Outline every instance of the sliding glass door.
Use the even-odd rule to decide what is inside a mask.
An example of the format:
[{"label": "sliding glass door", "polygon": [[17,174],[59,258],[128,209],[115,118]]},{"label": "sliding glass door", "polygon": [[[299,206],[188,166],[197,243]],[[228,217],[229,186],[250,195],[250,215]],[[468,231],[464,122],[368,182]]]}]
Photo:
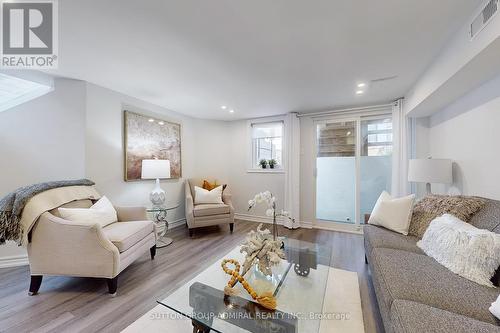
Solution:
[{"label": "sliding glass door", "polygon": [[317,202],[316,207],[316,215],[317,219],[349,223],[354,223],[356,219],[356,175],[357,123],[354,119],[345,121],[331,122],[317,124],[317,151],[316,168],[317,172],[316,183]]},{"label": "sliding glass door", "polygon": [[316,122],[316,220],[325,225],[334,222],[348,224],[360,224],[364,222],[365,215],[370,213],[378,197],[383,190],[390,191],[392,164],[392,124],[390,115],[382,115],[373,117],[357,117],[341,119],[332,118],[328,120]]},{"label": "sliding glass door", "polygon": [[387,117],[377,117],[360,121],[361,147],[359,168],[360,188],[360,223],[364,223],[365,219],[371,212],[377,199],[382,191],[391,192],[392,170],[392,118]]}]

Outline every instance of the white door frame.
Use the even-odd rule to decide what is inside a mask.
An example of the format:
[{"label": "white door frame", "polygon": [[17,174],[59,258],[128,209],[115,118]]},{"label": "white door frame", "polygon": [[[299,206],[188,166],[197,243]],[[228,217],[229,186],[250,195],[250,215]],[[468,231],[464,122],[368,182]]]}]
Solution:
[{"label": "white door frame", "polygon": [[[359,112],[354,115],[342,115],[338,116],[332,115],[313,119],[314,138],[313,142],[314,162],[314,166],[313,170],[314,174],[314,187],[313,196],[314,218],[313,227],[316,228],[347,232],[362,233],[360,208],[360,168],[361,146],[361,120],[375,119],[384,116],[391,115],[389,110],[385,110],[383,111],[375,112],[371,111],[365,112]],[[317,209],[317,155],[318,151],[317,140],[317,125],[322,124],[341,122],[345,122],[347,121],[356,121],[356,135],[355,170],[356,183],[355,184],[355,219],[354,223],[348,223],[324,220],[318,219],[316,215]]]}]

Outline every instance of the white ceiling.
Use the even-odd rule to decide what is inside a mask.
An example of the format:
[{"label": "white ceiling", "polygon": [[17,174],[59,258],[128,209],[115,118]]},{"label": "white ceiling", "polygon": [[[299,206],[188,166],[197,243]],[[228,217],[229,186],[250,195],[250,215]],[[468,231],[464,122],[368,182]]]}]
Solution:
[{"label": "white ceiling", "polygon": [[[194,117],[228,120],[282,114],[291,111],[315,111],[347,106],[372,104],[390,101],[405,94],[451,35],[470,17],[479,0],[357,0],[246,0],[151,0],[147,1],[113,0],[65,0],[59,2],[59,68],[55,74],[89,81]],[[356,83],[395,75],[397,79],[373,84],[363,96],[355,95]],[[234,115],[220,109],[221,104],[235,109]]]}]

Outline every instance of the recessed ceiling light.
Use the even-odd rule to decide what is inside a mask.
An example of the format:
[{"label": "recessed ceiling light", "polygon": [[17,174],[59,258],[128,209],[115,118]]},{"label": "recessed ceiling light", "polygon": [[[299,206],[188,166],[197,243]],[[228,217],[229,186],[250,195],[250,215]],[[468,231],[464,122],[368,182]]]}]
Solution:
[{"label": "recessed ceiling light", "polygon": [[147,120],[150,122],[154,122],[154,119],[150,118],[152,119]]},{"label": "recessed ceiling light", "polygon": [[366,83],[358,83],[357,86],[358,88],[362,88],[366,86]]},{"label": "recessed ceiling light", "polygon": [[228,113],[232,113],[236,112],[232,109],[228,111],[230,112]]},{"label": "recessed ceiling light", "polygon": [[356,93],[358,95],[360,95],[364,93],[364,91],[362,90],[357,90]]},{"label": "recessed ceiling light", "polygon": [[226,108],[227,110],[227,106],[223,105],[222,107],[221,105],[221,109],[225,110]]},{"label": "recessed ceiling light", "polygon": [[164,122],[163,121],[159,121],[158,124],[160,125],[164,125]]}]

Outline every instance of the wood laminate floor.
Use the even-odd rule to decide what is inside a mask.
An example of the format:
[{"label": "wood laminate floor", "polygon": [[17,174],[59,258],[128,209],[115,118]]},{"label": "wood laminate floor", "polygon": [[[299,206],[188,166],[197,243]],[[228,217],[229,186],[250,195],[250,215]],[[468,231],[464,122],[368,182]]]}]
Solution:
[{"label": "wood laminate floor", "polygon": [[[237,221],[234,233],[229,235],[229,226],[205,228],[195,232],[193,238],[189,238],[187,228],[181,227],[169,231],[169,235],[175,242],[166,248],[158,249],[155,260],[151,261],[148,252],[120,274],[118,284],[118,294],[115,298],[108,296],[106,282],[102,279],[58,277],[44,277],[39,295],[28,297],[29,273],[29,266],[0,269],[0,332],[119,332],[155,306],[157,299],[161,299],[177,288],[188,278],[193,277],[206,267],[240,243],[248,231],[257,227],[256,223]],[[333,251],[331,265],[337,268],[358,272],[365,328],[366,333],[383,332],[383,328],[368,267],[364,262],[363,236],[315,229],[300,229],[292,231],[280,227],[280,234],[303,240],[325,244],[331,246]]]}]

